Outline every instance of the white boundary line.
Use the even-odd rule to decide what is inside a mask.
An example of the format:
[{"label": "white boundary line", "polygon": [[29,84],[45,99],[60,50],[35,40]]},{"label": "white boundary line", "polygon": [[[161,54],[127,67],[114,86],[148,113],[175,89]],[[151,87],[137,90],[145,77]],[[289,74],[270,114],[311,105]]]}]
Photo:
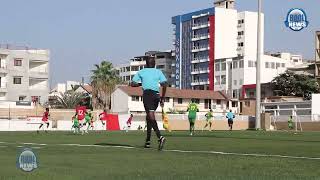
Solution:
[{"label": "white boundary line", "polygon": [[[230,152],[210,151],[199,151],[185,150],[167,149],[162,150],[165,152],[185,153],[196,153],[207,154],[226,155],[242,156],[259,157],[263,157],[278,158],[297,159],[316,160],[320,160],[320,157],[314,157],[296,156],[282,155],[270,154],[266,154],[246,153],[236,153]],[[48,146],[66,146],[85,147],[90,147],[109,148],[113,148],[132,149],[145,149],[143,148],[128,146],[119,146],[105,145],[101,145],[71,144],[48,144],[28,143],[16,143],[0,142],[0,144],[20,144],[29,145]],[[38,149],[42,147],[32,147]],[[1,147],[9,147],[7,146],[0,146]],[[16,146],[19,147],[23,147],[21,146]]]}]

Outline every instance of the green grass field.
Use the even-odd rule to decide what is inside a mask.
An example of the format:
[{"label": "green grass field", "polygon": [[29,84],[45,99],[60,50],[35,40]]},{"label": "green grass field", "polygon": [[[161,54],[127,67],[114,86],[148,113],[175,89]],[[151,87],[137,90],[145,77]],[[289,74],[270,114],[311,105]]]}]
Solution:
[{"label": "green grass field", "polygon": [[[166,151],[160,152],[156,151],[157,145],[154,138],[153,149],[143,149],[145,134],[141,132],[98,132],[85,135],[74,135],[69,132],[54,132],[38,134],[31,132],[0,132],[0,179],[7,180],[21,180],[25,179],[32,180],[69,180],[73,179],[77,180],[86,179],[90,180],[103,179],[189,179],[241,179],[245,180],[250,179],[320,179],[320,132],[306,132],[295,134],[291,132],[237,131],[216,131],[212,132],[198,132],[195,136],[189,137],[187,132],[178,132],[164,133],[167,138]],[[16,158],[21,147],[33,147],[39,159],[39,168],[30,173],[24,172],[16,167]],[[26,145],[21,143],[43,143],[47,145]],[[282,155],[291,157],[266,156],[258,157],[262,154],[267,155]],[[319,159],[299,159],[295,157],[311,157]],[[66,145],[67,144],[96,145],[92,146]],[[238,154],[220,154],[215,152],[226,152]],[[243,154],[259,154],[246,156]]]}]

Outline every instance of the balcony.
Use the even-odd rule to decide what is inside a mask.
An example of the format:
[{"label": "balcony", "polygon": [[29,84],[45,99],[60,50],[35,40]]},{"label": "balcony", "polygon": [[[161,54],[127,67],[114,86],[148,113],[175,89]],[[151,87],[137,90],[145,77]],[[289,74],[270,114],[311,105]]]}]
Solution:
[{"label": "balcony", "polygon": [[191,62],[193,64],[207,62],[211,61],[209,59],[209,57],[196,57],[198,58],[194,58]]},{"label": "balcony", "polygon": [[49,55],[45,53],[37,53],[39,54],[34,53],[30,53],[29,56],[30,63],[31,62],[48,62],[49,60]]},{"label": "balcony", "polygon": [[209,85],[210,84],[209,80],[195,80],[191,82],[191,86],[204,85]]},{"label": "balcony", "polygon": [[196,68],[198,69],[193,69],[191,72],[191,74],[204,74],[209,73],[209,68]]},{"label": "balcony", "polygon": [[211,13],[208,12],[206,13],[205,13],[198,15],[194,15],[193,14],[192,19],[194,19],[202,17],[207,16]]},{"label": "balcony", "polygon": [[8,92],[7,87],[7,83],[1,83],[0,86],[0,92],[3,93],[4,93]]},{"label": "balcony", "polygon": [[43,70],[36,70],[38,71],[34,70],[30,70],[29,73],[29,77],[33,79],[48,79],[49,74],[47,70],[45,69],[41,69]]},{"label": "balcony", "polygon": [[242,35],[238,35],[237,38],[237,40],[239,40],[243,39],[244,36]]},{"label": "balcony", "polygon": [[239,47],[235,50],[240,51],[244,50],[243,49],[243,47]]},{"label": "balcony", "polygon": [[197,34],[199,35],[194,35],[192,39],[192,41],[196,41],[208,39],[210,38],[210,35],[208,34]]},{"label": "balcony", "polygon": [[193,53],[196,52],[206,51],[210,49],[209,46],[194,46],[192,50]]},{"label": "balcony", "polygon": [[0,67],[0,73],[5,74],[9,73],[8,72],[7,67],[3,65]]},{"label": "balcony", "polygon": [[201,23],[193,24],[192,26],[192,30],[203,29],[201,28],[206,28],[210,27],[210,23],[208,22],[206,23]]},{"label": "balcony", "polygon": [[0,48],[0,55],[5,55],[6,56],[10,54],[10,50],[8,49],[1,48],[1,45]]}]

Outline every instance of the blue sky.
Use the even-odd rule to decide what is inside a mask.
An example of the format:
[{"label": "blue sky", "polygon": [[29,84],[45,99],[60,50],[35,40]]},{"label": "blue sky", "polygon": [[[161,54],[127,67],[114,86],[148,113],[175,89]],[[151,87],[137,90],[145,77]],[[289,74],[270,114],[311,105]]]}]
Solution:
[{"label": "blue sky", "polygon": [[[172,35],[171,17],[176,15],[213,6],[213,0],[163,0],[159,1],[153,0],[78,0],[56,0],[52,1],[46,0],[31,0],[25,1],[15,0],[1,2],[0,29],[0,43],[6,43],[20,45],[26,45],[37,48],[51,49],[51,85],[68,80],[81,80],[82,75],[87,79],[94,64],[104,60],[109,60],[116,64],[126,62],[130,57],[141,55],[148,50],[165,50],[173,48],[171,39]],[[301,54],[306,58],[310,59],[314,58],[314,31],[320,28],[320,13],[318,0],[263,0],[263,10],[265,14],[265,51],[287,51]],[[294,7],[303,8],[307,13],[310,23],[309,27],[299,32],[294,32],[285,27],[283,22],[289,9]],[[237,9],[241,11],[246,10],[255,11],[257,6],[256,0],[237,0]]]}]

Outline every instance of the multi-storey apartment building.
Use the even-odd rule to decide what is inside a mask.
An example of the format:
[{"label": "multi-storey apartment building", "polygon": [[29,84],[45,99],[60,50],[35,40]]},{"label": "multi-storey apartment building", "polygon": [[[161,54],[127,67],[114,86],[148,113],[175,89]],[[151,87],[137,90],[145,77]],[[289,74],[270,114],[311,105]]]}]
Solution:
[{"label": "multi-storey apartment building", "polygon": [[139,56],[132,58],[129,62],[129,63],[116,66],[117,71],[118,70],[120,78],[125,82],[130,82],[135,74],[140,70],[144,68],[146,64],[146,60],[150,58],[154,58],[156,63],[156,68],[157,68],[163,71],[168,80],[170,87],[173,83],[173,81],[172,72],[175,70],[173,65],[172,65],[174,61],[174,55],[175,54],[170,51],[163,52],[157,51],[147,51],[144,56]]},{"label": "multi-storey apartment building", "polygon": [[[242,88],[256,84],[257,31],[258,13],[246,11],[238,12],[234,7],[234,0],[215,0],[215,7],[176,16],[171,19],[174,26],[174,44],[176,53],[175,70],[173,75],[175,78],[175,84],[177,88],[186,89],[208,89],[216,91],[225,91],[232,99],[237,99],[241,97],[243,93]],[[289,67],[302,63],[302,58],[290,56],[290,60],[278,56],[262,55],[261,60],[261,83],[268,83],[276,76],[284,72]],[[262,29],[261,34],[262,38],[261,43],[261,52],[264,52],[264,16],[262,13],[261,18]]]},{"label": "multi-storey apartment building", "polygon": [[15,47],[7,45],[1,45],[0,48],[0,101],[30,101],[43,103],[47,101],[48,97],[49,89],[48,83],[49,79],[49,50],[44,50],[32,49],[19,47]]}]

